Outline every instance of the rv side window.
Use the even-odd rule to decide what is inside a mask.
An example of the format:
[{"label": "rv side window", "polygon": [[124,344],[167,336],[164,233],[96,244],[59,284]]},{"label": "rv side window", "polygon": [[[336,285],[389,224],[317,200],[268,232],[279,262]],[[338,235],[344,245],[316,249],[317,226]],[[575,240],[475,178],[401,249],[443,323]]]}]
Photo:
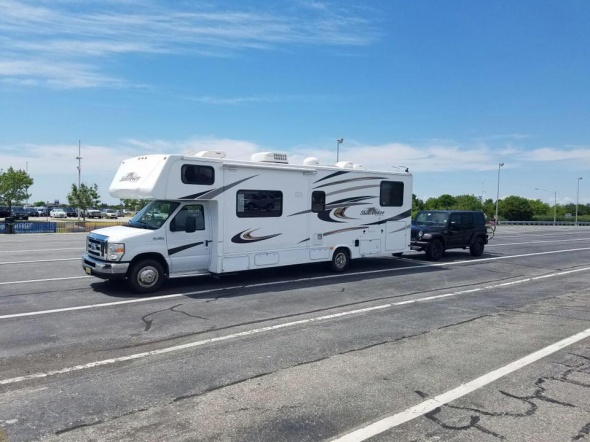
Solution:
[{"label": "rv side window", "polygon": [[186,232],[186,220],[190,217],[195,217],[196,221],[196,230],[205,230],[204,217],[204,211],[202,205],[186,205],[177,213],[170,223],[170,231],[175,232]]},{"label": "rv side window", "polygon": [[403,205],[404,186],[404,182],[382,181],[380,189],[380,206],[390,206],[399,207]]},{"label": "rv side window", "polygon": [[311,209],[313,213],[317,213],[321,212],[325,210],[325,192],[321,191],[314,191],[312,192],[311,203]]},{"label": "rv side window", "polygon": [[280,217],[282,213],[283,197],[282,192],[278,191],[262,190],[238,190],[237,197],[236,213],[238,217]]},{"label": "rv side window", "polygon": [[181,168],[181,179],[183,183],[187,184],[208,185],[212,185],[214,182],[214,176],[215,176],[213,167],[208,166],[196,165],[184,164]]}]

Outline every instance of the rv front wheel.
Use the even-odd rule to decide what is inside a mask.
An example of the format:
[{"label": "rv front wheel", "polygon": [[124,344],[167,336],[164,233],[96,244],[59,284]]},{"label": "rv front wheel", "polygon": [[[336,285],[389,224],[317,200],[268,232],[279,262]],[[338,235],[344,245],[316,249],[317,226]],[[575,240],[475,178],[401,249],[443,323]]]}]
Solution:
[{"label": "rv front wheel", "polygon": [[343,272],[348,268],[350,260],[348,253],[345,249],[338,249],[334,252],[331,263],[331,267],[332,271],[337,272]]},{"label": "rv front wheel", "polygon": [[149,293],[158,290],[164,282],[164,271],[162,266],[157,260],[147,259],[138,262],[134,264],[129,275],[129,279],[128,280],[129,284],[134,291],[138,293]]}]

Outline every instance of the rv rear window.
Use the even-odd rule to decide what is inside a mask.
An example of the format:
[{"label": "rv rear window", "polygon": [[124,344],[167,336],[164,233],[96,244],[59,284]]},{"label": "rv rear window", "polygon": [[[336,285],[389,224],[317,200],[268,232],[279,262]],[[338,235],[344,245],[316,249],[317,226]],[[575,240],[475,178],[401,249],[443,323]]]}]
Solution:
[{"label": "rv rear window", "polygon": [[238,190],[236,203],[236,213],[238,217],[279,217],[282,215],[283,195],[281,191],[261,190]]},{"label": "rv rear window", "polygon": [[403,205],[404,187],[404,182],[382,181],[380,189],[380,205],[385,207],[390,206],[399,207]]},{"label": "rv rear window", "polygon": [[184,164],[181,168],[181,178],[182,182],[186,184],[207,185],[213,185],[215,176],[213,167],[208,166],[196,165]]}]

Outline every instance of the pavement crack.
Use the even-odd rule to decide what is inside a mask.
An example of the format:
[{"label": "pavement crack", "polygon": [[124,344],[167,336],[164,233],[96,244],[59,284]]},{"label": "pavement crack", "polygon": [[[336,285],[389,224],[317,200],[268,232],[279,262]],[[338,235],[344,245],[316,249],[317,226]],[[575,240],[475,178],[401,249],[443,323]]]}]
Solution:
[{"label": "pavement crack", "polygon": [[152,326],[154,317],[159,313],[170,311],[171,312],[180,313],[192,318],[196,318],[204,320],[208,320],[207,318],[196,315],[192,315],[182,310],[175,310],[184,304],[177,304],[172,307],[160,310],[155,311],[145,315],[141,318],[145,325],[144,332],[150,330]]}]

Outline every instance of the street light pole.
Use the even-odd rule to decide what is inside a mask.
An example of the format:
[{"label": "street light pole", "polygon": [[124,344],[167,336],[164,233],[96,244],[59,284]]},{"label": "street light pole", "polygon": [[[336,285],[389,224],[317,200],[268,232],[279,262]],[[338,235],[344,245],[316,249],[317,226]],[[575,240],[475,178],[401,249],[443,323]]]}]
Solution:
[{"label": "street light pole", "polygon": [[[77,157],[76,158],[78,161],[78,167],[77,165],[78,173],[78,196],[80,192],[81,178],[81,158],[82,160],[81,153],[81,142],[79,139],[79,153]],[[78,216],[78,221],[80,221],[80,207],[77,208]]]},{"label": "street light pole", "polygon": [[554,193],[554,225],[556,225],[556,209],[557,191],[555,190],[550,190],[542,188],[535,188],[535,190],[541,190]]},{"label": "street light pole", "polygon": [[577,180],[577,194],[576,203],[575,222],[576,227],[578,224],[578,213],[579,195],[579,191],[580,181],[584,178],[582,177],[578,177]]},{"label": "street light pole", "polygon": [[497,226],[498,223],[498,216],[499,198],[500,178],[500,170],[504,165],[504,163],[499,163],[498,165],[498,169],[497,188],[497,197],[496,201],[495,218],[494,220]]},{"label": "street light pole", "polygon": [[343,144],[344,139],[342,138],[338,139],[337,140],[337,162],[339,162],[339,147],[342,142]]}]

